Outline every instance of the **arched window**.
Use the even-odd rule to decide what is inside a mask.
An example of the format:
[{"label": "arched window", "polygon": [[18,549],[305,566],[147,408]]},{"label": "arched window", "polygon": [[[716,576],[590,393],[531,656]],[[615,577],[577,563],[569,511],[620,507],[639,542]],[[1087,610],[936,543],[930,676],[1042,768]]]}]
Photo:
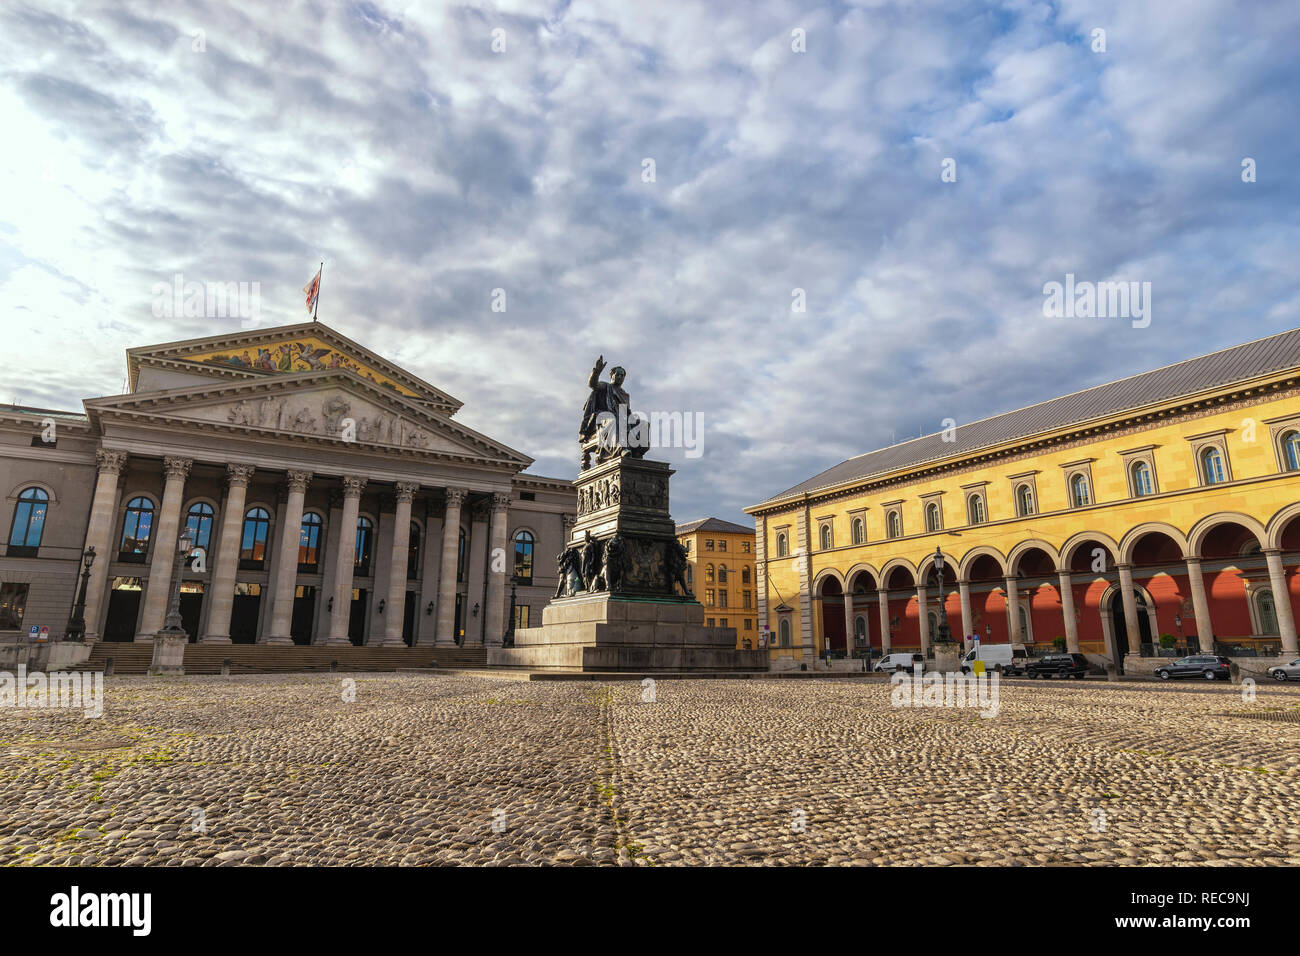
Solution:
[{"label": "arched window", "polygon": [[144,564],[150,540],[154,510],[153,502],[142,496],[131,499],[127,505],[119,551],[119,561]]},{"label": "arched window", "polygon": [[1086,476],[1082,474],[1077,474],[1070,479],[1070,488],[1071,502],[1073,507],[1082,507],[1090,504],[1090,496],[1088,484]]},{"label": "arched window", "polygon": [[777,553],[778,557],[783,557],[788,555],[788,539],[786,533],[780,533],[777,537]]},{"label": "arched window", "polygon": [[1255,604],[1260,632],[1264,635],[1276,635],[1280,633],[1276,613],[1276,609],[1271,588],[1262,588],[1255,592]]},{"label": "arched window", "polygon": [[1292,430],[1283,434],[1281,438],[1281,446],[1283,455],[1284,467],[1290,471],[1300,470],[1300,432]]},{"label": "arched window", "polygon": [[859,545],[865,543],[865,530],[864,523],[862,518],[854,518],[852,525],[852,544]]},{"label": "arched window", "polygon": [[1017,513],[1021,516],[1028,516],[1035,514],[1035,506],[1032,488],[1026,483],[1018,486],[1016,490]]},{"label": "arched window", "polygon": [[747,585],[751,583],[751,568],[747,566],[742,567],[742,584]]},{"label": "arched window", "polygon": [[854,623],[854,638],[857,645],[865,645],[867,641],[867,628],[866,619],[862,616],[856,616]]},{"label": "arched window", "polygon": [[782,618],[779,623],[778,630],[780,647],[787,648],[791,646],[791,626],[789,618]]},{"label": "arched window", "polygon": [[410,526],[407,551],[408,553],[407,574],[408,579],[414,579],[418,577],[420,565],[421,537],[421,530],[418,524],[413,521]]},{"label": "arched window", "polygon": [[705,573],[706,571],[706,583],[715,583],[715,569],[713,564],[710,563],[706,565]]},{"label": "arched window", "polygon": [[197,502],[190,507],[187,513],[186,527],[191,533],[195,549],[202,549],[206,555],[210,546],[211,531],[215,513],[213,507],[207,503]]},{"label": "arched window", "polygon": [[1138,461],[1132,467],[1132,484],[1135,496],[1145,496],[1154,493],[1154,488],[1150,466],[1144,461]]},{"label": "arched window", "polygon": [[972,494],[968,501],[968,509],[969,523],[973,525],[984,523],[986,517],[983,497],[979,494]]},{"label": "arched window", "polygon": [[531,583],[533,575],[534,536],[528,530],[520,530],[514,537],[514,573],[522,582]]},{"label": "arched window", "polygon": [[890,511],[886,517],[887,537],[892,538],[897,538],[902,535],[901,518],[897,511]]},{"label": "arched window", "polygon": [[829,524],[821,525],[820,532],[821,550],[827,550],[832,548],[832,530]]},{"label": "arched window", "polygon": [[1201,455],[1201,461],[1205,484],[1213,484],[1225,482],[1226,476],[1222,455],[1218,448],[1213,446],[1202,450]]},{"label": "arched window", "polygon": [[364,577],[370,574],[371,556],[373,545],[373,522],[365,516],[360,516],[357,521],[355,543],[354,573]]},{"label": "arched window", "polygon": [[928,532],[935,532],[940,530],[940,511],[937,503],[932,502],[926,505],[926,528]]},{"label": "arched window", "polygon": [[321,515],[315,512],[306,512],[303,516],[300,531],[300,537],[298,557],[298,571],[305,573],[313,573],[319,570],[320,558],[320,543],[323,526],[323,520]]},{"label": "arched window", "polygon": [[269,511],[260,507],[255,507],[246,512],[241,539],[240,559],[239,568],[245,570],[260,570],[264,567],[270,520]]},{"label": "arched window", "polygon": [[45,491],[36,487],[30,487],[20,493],[12,524],[7,555],[16,557],[27,556],[35,556],[43,534],[43,528],[48,509],[49,497]]},{"label": "arched window", "polygon": [[462,527],[459,531],[457,561],[457,581],[465,581],[467,550],[467,542],[465,530]]}]

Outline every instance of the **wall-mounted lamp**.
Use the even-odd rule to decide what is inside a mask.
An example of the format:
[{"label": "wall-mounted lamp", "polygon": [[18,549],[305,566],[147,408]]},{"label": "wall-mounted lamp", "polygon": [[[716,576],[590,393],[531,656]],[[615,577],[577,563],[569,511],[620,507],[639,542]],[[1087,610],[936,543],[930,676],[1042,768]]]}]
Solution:
[{"label": "wall-mounted lamp", "polygon": [[429,601],[426,607],[426,616],[432,616],[434,609],[434,601]]},{"label": "wall-mounted lamp", "polygon": [[332,613],[333,609],[334,600],[332,596],[327,599],[327,611]]},{"label": "wall-mounted lamp", "polygon": [[473,607],[472,612],[472,616],[477,617],[480,609],[480,605],[476,601],[476,603]]},{"label": "wall-mounted lamp", "polygon": [[380,615],[384,613],[386,603],[385,599],[380,599],[378,603],[377,610]]}]

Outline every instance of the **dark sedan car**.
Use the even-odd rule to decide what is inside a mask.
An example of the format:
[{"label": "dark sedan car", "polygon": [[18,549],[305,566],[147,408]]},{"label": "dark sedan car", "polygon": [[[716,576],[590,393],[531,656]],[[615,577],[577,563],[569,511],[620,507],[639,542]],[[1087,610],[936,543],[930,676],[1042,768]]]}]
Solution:
[{"label": "dark sedan car", "polygon": [[1155,674],[1160,680],[1168,680],[1172,678],[1193,678],[1198,677],[1210,680],[1231,678],[1230,662],[1228,658],[1218,656],[1198,655],[1178,659],[1167,665],[1163,665],[1156,669]]},{"label": "dark sedan car", "polygon": [[1028,677],[1049,679],[1054,676],[1082,679],[1090,669],[1085,655],[1073,653],[1046,655],[1030,662],[1025,669]]}]

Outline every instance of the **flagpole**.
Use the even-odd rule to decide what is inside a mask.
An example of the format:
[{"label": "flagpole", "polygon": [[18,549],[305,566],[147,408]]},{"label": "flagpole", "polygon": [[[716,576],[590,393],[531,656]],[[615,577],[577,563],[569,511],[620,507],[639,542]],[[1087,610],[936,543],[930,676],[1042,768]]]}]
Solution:
[{"label": "flagpole", "polygon": [[323,281],[323,261],[321,261],[319,271],[316,298],[313,309],[313,323],[317,322],[317,316],[319,301],[319,294],[320,286]]}]

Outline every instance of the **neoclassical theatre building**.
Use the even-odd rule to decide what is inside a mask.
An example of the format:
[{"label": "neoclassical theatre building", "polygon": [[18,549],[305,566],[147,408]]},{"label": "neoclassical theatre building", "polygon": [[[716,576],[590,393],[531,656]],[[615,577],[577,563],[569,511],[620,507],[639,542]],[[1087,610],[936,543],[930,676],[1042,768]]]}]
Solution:
[{"label": "neoclassical theatre building", "polygon": [[[982,640],[1064,648],[1112,660],[1118,666],[1168,635],[1176,646],[1212,652],[1297,655],[1295,618],[1300,594],[1300,329],[1290,331],[854,457],[755,506],[759,617],[772,634],[771,657],[808,661],[820,655],[929,648],[945,621],[956,639],[978,633]],[[936,572],[936,550],[944,557],[942,575]]]},{"label": "neoclassical theatre building", "polygon": [[129,349],[127,394],[85,400],[82,413],[0,405],[0,485],[6,492],[7,545],[0,563],[0,639],[17,639],[38,624],[59,635],[68,619],[84,550],[94,548],[85,612],[88,641],[146,641],[165,624],[180,530],[190,528],[196,549],[181,575],[180,615],[191,640],[213,643],[420,645],[499,645],[507,625],[512,577],[516,586],[516,622],[526,627],[556,587],[553,564],[577,507],[571,482],[522,474],[532,459],[454,420],[462,403],[321,323],[306,323]]}]

